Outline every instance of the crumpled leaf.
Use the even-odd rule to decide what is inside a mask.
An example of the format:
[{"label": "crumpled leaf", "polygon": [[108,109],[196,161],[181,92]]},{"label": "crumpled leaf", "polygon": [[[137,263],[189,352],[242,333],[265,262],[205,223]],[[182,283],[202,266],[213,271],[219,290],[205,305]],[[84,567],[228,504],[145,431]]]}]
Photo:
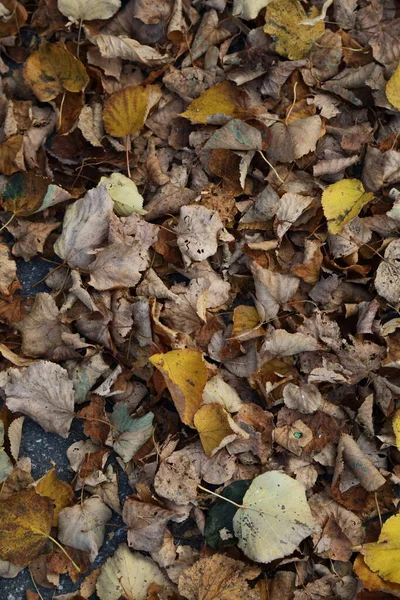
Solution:
[{"label": "crumpled leaf", "polygon": [[0,243],[0,293],[6,296],[10,295],[10,287],[16,277],[17,273],[16,263],[10,256],[9,250],[6,244]]},{"label": "crumpled leaf", "polygon": [[[180,217],[176,229],[178,246],[181,251],[184,261],[188,265],[193,261],[202,261],[215,254],[218,244],[218,235],[223,228],[223,225],[217,212],[213,211],[201,206],[190,205],[182,207],[180,213]],[[207,236],[204,235],[204,231],[207,231]]]},{"label": "crumpled leaf", "polygon": [[143,196],[139,193],[136,185],[132,180],[120,173],[115,172],[108,177],[101,177],[100,184],[105,184],[106,189],[113,201],[115,213],[120,216],[126,217],[135,212],[139,214],[146,214],[146,212],[143,208]]},{"label": "crumpled leaf", "polygon": [[295,480],[278,471],[269,471],[255,478],[243,498],[243,507],[238,509],[233,519],[234,531],[239,541],[238,545],[241,549],[250,559],[260,562],[268,563],[274,560],[291,554],[302,540],[310,535],[319,531],[319,526],[313,519],[305,494],[305,488]]},{"label": "crumpled leaf", "polygon": [[74,413],[74,395],[73,386],[66,370],[59,365],[46,361],[39,361],[22,370],[14,369],[9,369],[9,380],[5,388],[6,402],[7,407],[13,412],[21,412],[39,423],[44,430],[56,433],[63,437],[67,438]]},{"label": "crumpled leaf", "polygon": [[178,587],[180,594],[189,600],[241,600],[244,598],[251,600],[257,600],[258,596],[257,592],[249,587],[247,581],[256,578],[261,570],[256,566],[251,567],[241,562],[221,554],[216,554],[212,556],[198,560],[194,565],[184,571],[180,576]]},{"label": "crumpled leaf", "polygon": [[81,92],[90,81],[83,63],[75,57],[60,43],[53,44],[45,42],[42,42],[38,51],[30,55],[26,62],[24,69],[24,78],[39,100],[43,102],[47,102],[54,99],[61,93],[66,91],[73,92]]},{"label": "crumpled leaf", "polygon": [[400,294],[400,268],[399,264],[400,252],[400,239],[395,239],[388,244],[384,253],[384,259],[380,263],[377,270],[375,280],[375,287],[379,295],[383,297],[390,302],[396,304],[399,302]]},{"label": "crumpled leaf", "polygon": [[121,5],[121,0],[58,0],[57,5],[60,12],[67,17],[70,21],[75,22],[98,19],[108,19],[114,15],[119,9]]},{"label": "crumpled leaf", "polygon": [[312,352],[318,350],[320,347],[317,341],[313,337],[305,335],[301,333],[296,333],[292,334],[282,329],[275,329],[266,338],[261,349],[276,356],[291,356],[303,352]]},{"label": "crumpled leaf", "polygon": [[102,565],[99,577],[96,584],[96,590],[100,600],[118,600],[123,596],[128,600],[146,600],[148,587],[153,583],[162,586],[166,584],[166,579],[156,564],[151,560],[138,553],[134,553],[129,550],[126,544],[121,544],[112,557],[108,558],[106,562]]},{"label": "crumpled leaf", "polygon": [[239,88],[229,81],[224,81],[210,88],[204,92],[197,98],[190,103],[185,111],[180,115],[190,120],[193,124],[207,123],[214,124],[223,124],[229,118],[239,118],[245,114],[245,112],[238,103],[241,93]]},{"label": "crumpled leaf", "polygon": [[376,573],[384,580],[390,582],[400,584],[399,560],[400,550],[400,515],[396,514],[384,522],[379,536],[378,541],[364,544],[361,551],[364,556],[365,562],[372,571]]},{"label": "crumpled leaf", "polygon": [[366,192],[361,182],[356,179],[344,179],[327,187],[324,191],[322,197],[322,205],[327,222],[329,231],[334,234],[340,234],[345,225],[358,215],[363,206],[364,206],[373,199],[373,193]]},{"label": "crumpled leaf", "polygon": [[11,495],[6,499],[0,499],[0,518],[2,525],[0,529],[0,557],[15,564],[26,566],[32,560],[51,549],[48,537],[51,530],[53,515],[53,504],[51,499],[39,495],[32,489],[27,489]]},{"label": "crumpled leaf", "polygon": [[203,401],[202,395],[207,381],[207,368],[202,353],[196,350],[187,348],[182,350],[173,350],[164,354],[156,354],[150,357],[150,361],[163,375],[167,386],[183,423],[189,425],[193,425],[193,418]]},{"label": "crumpled leaf", "polygon": [[69,546],[89,553],[91,562],[94,561],[103,542],[105,534],[105,524],[111,517],[112,512],[99,497],[93,496],[74,506],[65,508],[59,514],[59,527],[58,536],[60,541]]},{"label": "crumpled leaf", "polygon": [[224,40],[231,36],[231,32],[220,25],[218,14],[216,10],[211,9],[211,10],[205,12],[191,47],[190,55],[186,57],[182,63],[182,67],[187,67],[192,64],[192,62],[201,56],[207,51],[209,47],[220,44]]},{"label": "crumpled leaf", "polygon": [[234,0],[232,14],[241,18],[245,20],[251,20],[256,18],[261,10],[269,5],[273,0]]},{"label": "crumpled leaf", "polygon": [[255,304],[259,315],[262,322],[271,320],[277,315],[281,304],[289,301],[296,292],[300,283],[299,279],[290,275],[280,274],[264,268],[254,262],[249,266],[253,274],[256,294]]},{"label": "crumpled leaf", "polygon": [[24,139],[22,135],[17,134],[10,137],[2,143],[0,143],[0,169],[3,175],[11,175],[19,171],[24,171],[25,169],[23,154],[23,145]]},{"label": "crumpled leaf", "polygon": [[119,137],[123,137],[140,130],[143,126],[150,111],[160,99],[161,95],[161,91],[158,85],[144,86],[129,86],[119,91],[112,94],[107,100],[104,107],[103,116],[105,130],[111,135]]},{"label": "crumpled leaf", "polygon": [[92,251],[101,245],[106,239],[108,234],[110,221],[113,209],[113,202],[104,185],[92,189],[82,198],[78,200],[68,207],[65,214],[62,233],[54,245],[55,252],[72,267],[86,269],[94,259]]},{"label": "crumpled leaf", "polygon": [[97,46],[102,57],[109,59],[117,58],[142,63],[150,67],[159,66],[167,64],[173,60],[168,54],[162,55],[153,47],[140,44],[137,40],[131,38],[123,35],[117,36],[105,34],[99,34],[90,39]]},{"label": "crumpled leaf", "polygon": [[[324,23],[320,21],[314,25],[304,25],[301,23],[307,19],[307,15],[300,3],[295,0],[279,0],[269,4],[266,13],[266,23],[263,30],[268,34],[272,36],[276,52],[293,60],[302,59],[308,56],[312,48],[315,41],[323,35],[325,28]],[[315,9],[309,13],[310,18],[315,17],[318,13]]]},{"label": "crumpled leaf", "polygon": [[60,223],[47,223],[31,222],[19,219],[12,222],[7,228],[17,241],[13,246],[12,250],[13,256],[22,257],[25,261],[29,261],[35,254],[43,252],[45,242],[50,233],[59,227]]},{"label": "crumpled leaf", "polygon": [[55,468],[54,467],[46,473],[35,485],[35,491],[42,496],[50,498],[53,500],[54,509],[52,525],[56,527],[58,524],[58,518],[61,511],[65,508],[70,505],[75,493],[70,485],[57,477]]}]

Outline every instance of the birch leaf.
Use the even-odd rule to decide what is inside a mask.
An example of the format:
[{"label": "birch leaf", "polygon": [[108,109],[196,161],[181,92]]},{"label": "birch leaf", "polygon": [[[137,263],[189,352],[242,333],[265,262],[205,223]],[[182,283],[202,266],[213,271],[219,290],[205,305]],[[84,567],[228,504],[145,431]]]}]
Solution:
[{"label": "birch leaf", "polygon": [[244,496],[242,507],[238,509],[233,520],[235,534],[239,541],[238,545],[250,559],[260,562],[267,563],[290,554],[294,551],[301,541],[310,535],[319,531],[319,526],[313,519],[310,508],[306,500],[305,489],[301,484],[287,475],[277,471],[269,471],[255,478]]},{"label": "birch leaf", "polygon": [[373,193],[366,192],[361,181],[354,179],[344,179],[326,187],[322,196],[322,207],[327,221],[329,233],[338,234],[343,230],[344,226],[357,216],[364,205],[370,202],[373,198]]}]

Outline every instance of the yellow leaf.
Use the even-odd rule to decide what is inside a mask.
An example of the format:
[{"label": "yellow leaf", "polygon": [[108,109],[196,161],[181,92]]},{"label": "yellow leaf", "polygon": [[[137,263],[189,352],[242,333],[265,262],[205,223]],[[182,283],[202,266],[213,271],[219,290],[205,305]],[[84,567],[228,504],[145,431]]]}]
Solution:
[{"label": "yellow leaf", "polygon": [[372,571],[376,573],[384,580],[400,584],[400,514],[396,514],[390,518],[383,524],[381,532],[377,542],[369,543],[363,545],[362,550],[365,562]]},{"label": "yellow leaf", "polygon": [[400,111],[400,62],[392,76],[387,83],[386,88],[386,95],[390,103],[396,108]]},{"label": "yellow leaf", "polygon": [[38,51],[34,53],[27,59],[24,71],[24,77],[26,82],[32,89],[37,98],[44,103],[54,99],[61,93],[66,91],[73,92],[81,92],[90,81],[83,63],[75,57],[60,43],[52,44],[43,41]]},{"label": "yellow leaf", "polygon": [[335,234],[341,233],[343,227],[358,215],[362,207],[373,199],[373,193],[366,192],[361,181],[354,179],[345,179],[328,186],[324,191],[322,195],[322,205],[325,217],[327,219],[329,232]]},{"label": "yellow leaf", "polygon": [[159,100],[161,96],[160,86],[156,85],[145,86],[129,86],[112,94],[108,99],[105,104],[103,115],[104,125],[106,130],[110,135],[118,137],[123,137],[138,131],[142,128],[151,109]]},{"label": "yellow leaf", "polygon": [[211,404],[206,404],[199,409],[194,416],[194,425],[199,433],[201,442],[206,455],[211,456],[217,451],[232,441],[237,437],[235,424],[230,416],[219,403],[213,403]]},{"label": "yellow leaf", "polygon": [[364,560],[363,556],[359,554],[354,562],[353,568],[355,573],[362,582],[365,588],[370,591],[380,591],[389,593],[392,591],[400,592],[400,585],[393,583],[384,581],[380,576],[369,569]]},{"label": "yellow leaf", "polygon": [[193,123],[211,123],[217,119],[223,117],[239,118],[246,113],[238,104],[238,100],[241,92],[234,84],[228,81],[225,81],[210,88],[189,104],[187,109],[181,116],[187,118]]},{"label": "yellow leaf", "polygon": [[114,203],[114,210],[117,215],[125,217],[129,216],[134,212],[141,214],[146,214],[147,211],[143,210],[143,204],[144,200],[142,195],[138,191],[136,184],[131,179],[120,173],[115,172],[108,177],[102,176],[99,182],[105,184],[106,188]]},{"label": "yellow leaf", "polygon": [[0,558],[18,565],[26,565],[35,558],[48,550],[49,536],[52,524],[53,512],[53,504],[51,499],[40,496],[31,488],[11,495],[5,500],[0,501]]},{"label": "yellow leaf", "polygon": [[233,318],[233,326],[232,335],[233,337],[238,336],[242,333],[255,329],[260,325],[260,320],[258,312],[254,306],[240,305],[234,309]]},{"label": "yellow leaf", "polygon": [[48,497],[53,501],[54,507],[54,511],[52,525],[57,527],[58,523],[58,517],[61,510],[69,506],[74,495],[72,487],[66,482],[58,479],[54,467],[40,479],[35,487],[36,492],[42,496]]},{"label": "yellow leaf", "polygon": [[[293,60],[302,59],[308,56],[316,40],[323,35],[325,28],[324,22],[321,21],[313,25],[306,25],[302,23],[308,16],[298,0],[278,0],[268,5],[266,13],[266,23],[263,30],[268,34],[272,36],[274,43],[276,52],[281,55]],[[309,16],[314,17],[319,13],[314,7]]]},{"label": "yellow leaf", "polygon": [[184,349],[182,350],[175,350],[162,354],[156,354],[150,357],[150,361],[163,375],[177,410],[183,423],[193,426],[193,417],[203,402],[202,395],[207,379],[207,368],[202,353],[193,349]]},{"label": "yellow leaf", "polygon": [[400,409],[398,410],[397,410],[393,418],[392,425],[395,436],[397,449],[400,450]]}]

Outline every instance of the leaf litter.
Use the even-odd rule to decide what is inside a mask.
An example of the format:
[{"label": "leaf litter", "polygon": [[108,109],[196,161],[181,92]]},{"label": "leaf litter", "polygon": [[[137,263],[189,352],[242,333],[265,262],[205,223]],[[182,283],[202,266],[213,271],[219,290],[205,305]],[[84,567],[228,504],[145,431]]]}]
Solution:
[{"label": "leaf litter", "polygon": [[[27,567],[33,581],[26,600],[52,596],[65,600],[155,600],[305,599],[369,600],[400,597],[398,488],[400,481],[400,266],[399,233],[400,211],[400,12],[395,2],[383,0],[161,0],[151,3],[144,0],[35,0],[29,4],[4,0],[0,7],[0,114],[0,394],[3,404],[0,414],[0,585]],[[33,419],[43,430],[67,439],[71,474],[64,473],[43,453],[47,474],[34,481],[29,456],[20,456],[20,446]],[[20,281],[20,264],[48,263],[45,291],[27,298]],[[105,561],[103,550],[113,535],[114,519],[123,519],[124,537]],[[128,481],[131,494],[124,498],[121,479]]]}]

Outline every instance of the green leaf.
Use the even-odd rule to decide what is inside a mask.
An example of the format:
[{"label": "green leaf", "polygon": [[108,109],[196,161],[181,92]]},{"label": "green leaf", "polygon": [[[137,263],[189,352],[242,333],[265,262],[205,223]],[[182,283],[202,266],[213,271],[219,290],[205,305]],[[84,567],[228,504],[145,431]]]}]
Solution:
[{"label": "green leaf", "polygon": [[[217,500],[208,512],[205,527],[204,535],[208,545],[213,548],[218,549],[230,546],[235,545],[238,541],[233,532],[233,517],[238,509],[233,505],[221,500]],[[251,483],[251,480],[238,480],[229,485],[222,491],[220,495],[238,504],[242,503],[243,498]],[[225,530],[232,536],[227,539],[221,539],[220,530]]]}]

